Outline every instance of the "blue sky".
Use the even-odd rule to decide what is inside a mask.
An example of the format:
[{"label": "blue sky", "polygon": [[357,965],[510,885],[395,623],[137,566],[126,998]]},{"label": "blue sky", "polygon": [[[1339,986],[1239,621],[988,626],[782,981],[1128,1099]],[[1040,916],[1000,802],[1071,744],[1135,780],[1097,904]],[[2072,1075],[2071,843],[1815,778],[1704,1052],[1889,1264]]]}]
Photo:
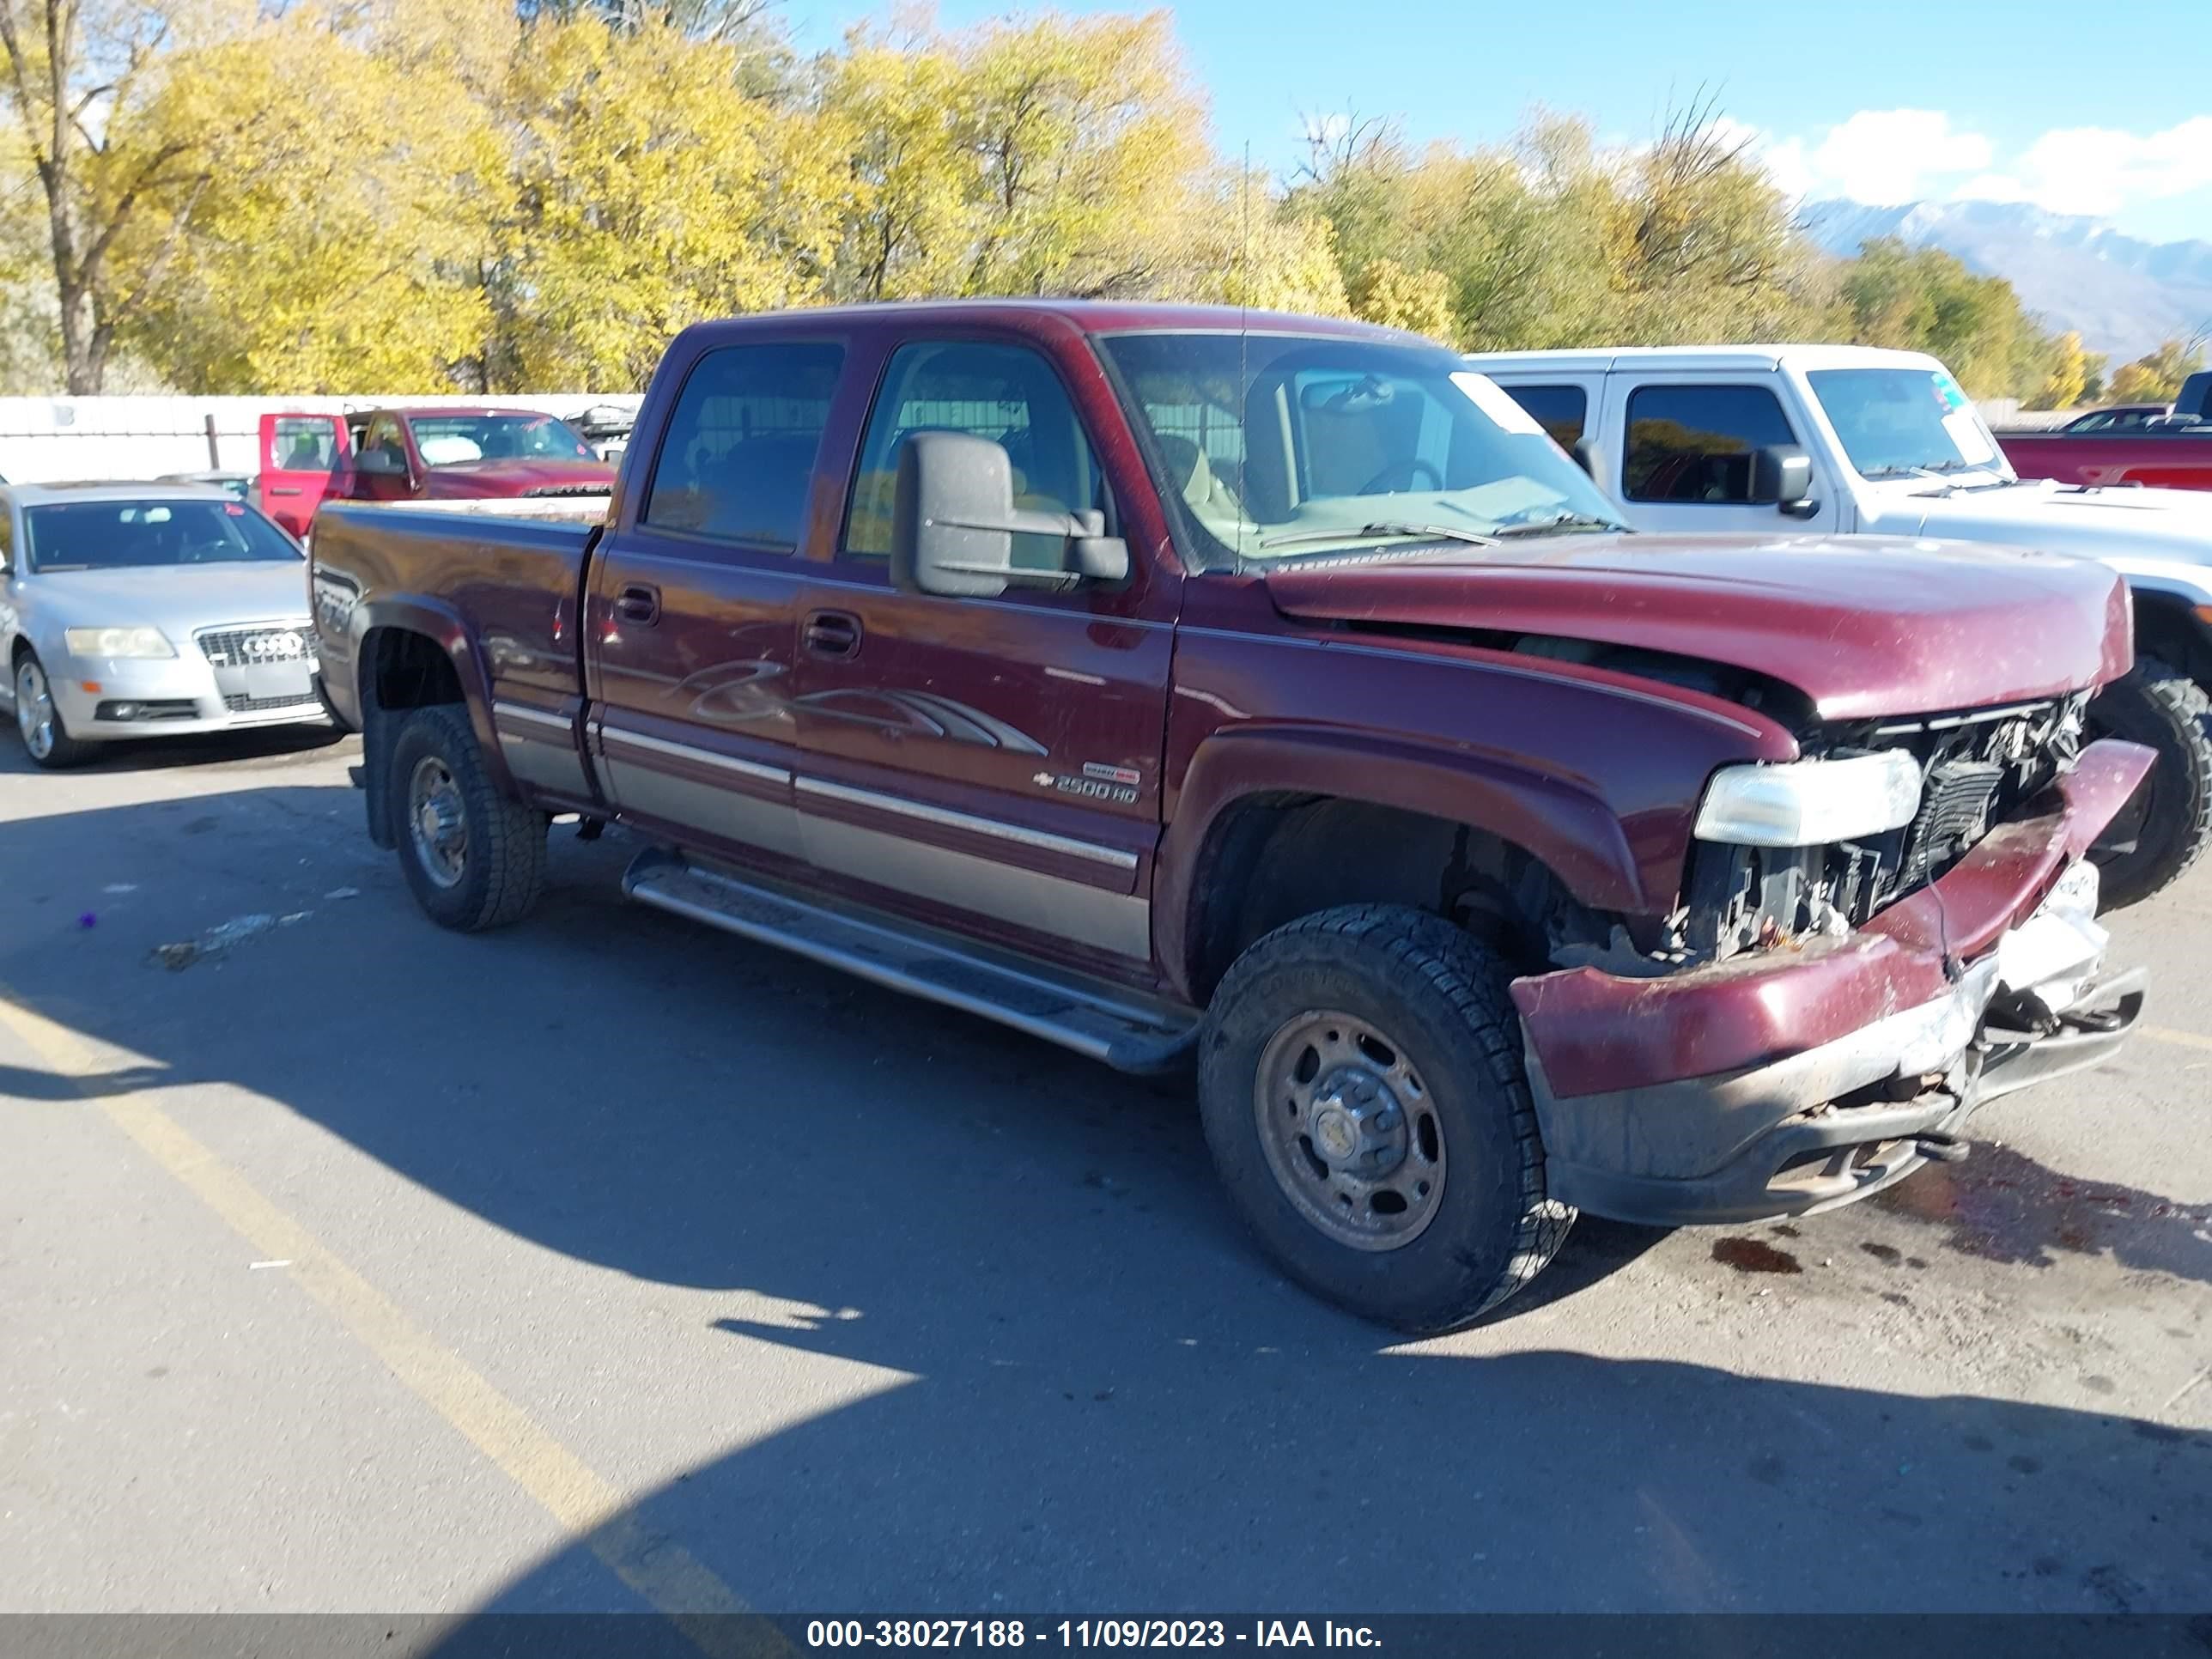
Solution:
[{"label": "blue sky", "polygon": [[[1800,4],[1750,5],[1741,0],[1571,0],[1550,6],[1482,0],[1197,0],[1170,9],[1195,73],[1211,95],[1216,142],[1281,169],[1298,158],[1301,115],[1396,115],[1412,137],[1477,143],[1504,138],[1535,104],[1590,117],[1604,137],[1626,143],[1647,137],[1669,106],[1707,88],[1732,119],[1754,131],[1778,177],[1794,191],[1880,202],[1965,196],[2032,200],[2058,211],[2093,214],[2148,240],[2212,239],[2212,0],[1800,0]],[[825,46],[872,9],[787,0],[787,15],[805,46]],[[1012,9],[980,0],[941,0],[939,22],[959,28]],[[1143,9],[1068,0],[1060,9],[1077,12]]]}]

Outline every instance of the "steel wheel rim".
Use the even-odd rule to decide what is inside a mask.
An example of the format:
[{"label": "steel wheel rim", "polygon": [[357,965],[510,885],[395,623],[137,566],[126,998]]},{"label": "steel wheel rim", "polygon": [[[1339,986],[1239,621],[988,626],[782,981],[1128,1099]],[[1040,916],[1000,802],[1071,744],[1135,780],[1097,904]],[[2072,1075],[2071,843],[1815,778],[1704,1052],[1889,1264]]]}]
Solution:
[{"label": "steel wheel rim", "polygon": [[1304,1218],[1334,1242],[1364,1252],[1403,1249],[1426,1231],[1442,1206],[1447,1159],[1442,1124],[1427,1087],[1401,1045],[1372,1023],[1337,1011],[1307,1011],[1284,1023],[1263,1049],[1255,1079],[1254,1110],[1261,1147],[1278,1188]]},{"label": "steel wheel rim", "polygon": [[19,669],[16,684],[16,706],[19,731],[27,748],[34,758],[46,759],[52,751],[54,735],[54,711],[50,688],[38,664],[27,659]]},{"label": "steel wheel rim", "polygon": [[427,757],[417,763],[410,779],[408,816],[410,836],[424,873],[441,889],[457,886],[465,872],[467,842],[465,817],[460,790],[449,769],[436,757]]}]

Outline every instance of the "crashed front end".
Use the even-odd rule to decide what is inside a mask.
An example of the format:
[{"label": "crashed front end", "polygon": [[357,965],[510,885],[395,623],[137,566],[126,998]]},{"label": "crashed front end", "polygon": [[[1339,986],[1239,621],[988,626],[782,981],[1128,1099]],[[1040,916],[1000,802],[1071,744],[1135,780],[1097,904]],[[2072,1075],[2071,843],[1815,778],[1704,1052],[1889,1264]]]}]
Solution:
[{"label": "crashed front end", "polygon": [[1553,1197],[1603,1216],[1661,1224],[1738,1221],[1814,1212],[1867,1196],[1928,1161],[1964,1156],[1963,1125],[1979,1104],[2029,1084],[2101,1061],[2124,1043],[2142,1006],[2142,973],[2107,973],[2091,846],[2141,783],[2154,761],[2149,750],[2109,739],[2083,745],[2081,695],[1926,718],[1822,726],[1789,764],[1724,768],[1702,799],[1680,908],[1639,962],[1604,961],[1515,981]]}]

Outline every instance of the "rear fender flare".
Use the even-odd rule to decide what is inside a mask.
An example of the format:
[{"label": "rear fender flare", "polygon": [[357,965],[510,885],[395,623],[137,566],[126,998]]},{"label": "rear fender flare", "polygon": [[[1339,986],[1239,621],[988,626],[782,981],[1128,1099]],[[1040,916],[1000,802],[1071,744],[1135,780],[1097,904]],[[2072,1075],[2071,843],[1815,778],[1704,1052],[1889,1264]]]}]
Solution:
[{"label": "rear fender flare", "polygon": [[390,748],[398,721],[376,704],[373,693],[375,635],[386,629],[415,634],[430,640],[451,665],[460,687],[471,729],[495,786],[503,794],[518,799],[521,793],[507,764],[493,720],[490,679],[474,636],[459,611],[440,600],[412,595],[380,597],[355,607],[349,626],[362,720],[364,782],[372,839],[385,848],[395,844],[386,796]]},{"label": "rear fender flare", "polygon": [[1650,908],[1625,828],[1605,800],[1585,785],[1489,757],[1449,752],[1335,730],[1279,726],[1214,735],[1202,744],[1186,771],[1157,862],[1152,909],[1158,962],[1176,994],[1190,997],[1192,933],[1199,870],[1215,828],[1239,802],[1273,793],[1323,796],[1418,811],[1484,830],[1542,860],[1578,900],[1595,909],[1628,913]]}]

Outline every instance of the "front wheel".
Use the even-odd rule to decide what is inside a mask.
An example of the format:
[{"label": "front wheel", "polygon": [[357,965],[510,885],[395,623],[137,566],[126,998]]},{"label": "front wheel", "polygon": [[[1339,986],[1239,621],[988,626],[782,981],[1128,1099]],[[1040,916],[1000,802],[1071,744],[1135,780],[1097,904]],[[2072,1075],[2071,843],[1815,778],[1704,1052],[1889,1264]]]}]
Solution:
[{"label": "front wheel", "polygon": [[1281,1267],[1308,1288],[1359,1315],[1409,1332],[1433,1333],[1466,1323],[1532,1280],[1563,1243],[1575,1212],[1546,1195],[1543,1154],[1503,964],[1468,934],[1437,916],[1395,906],[1348,906],[1304,917],[1258,940],[1235,962],[1214,996],[1200,1054],[1201,1119],[1219,1175],[1236,1207]]},{"label": "front wheel", "polygon": [[2144,744],[2156,751],[2157,763],[2090,851],[2100,869],[2105,909],[2137,903],[2162,890],[2193,866],[2212,838],[2212,708],[2203,690],[2177,669],[2154,657],[2139,656],[2131,673],[2107,687],[2089,706],[2088,723],[2092,736],[2110,736]]},{"label": "front wheel", "polygon": [[52,687],[37,657],[26,649],[15,665],[13,686],[18,731],[30,758],[41,768],[57,769],[74,765],[88,757],[93,746],[70,737],[52,694]]},{"label": "front wheel", "polygon": [[543,890],[545,872],[547,819],[544,814],[501,794],[490,776],[465,710],[453,704],[420,708],[409,715],[392,746],[390,799],[398,817],[397,842],[403,870],[419,905],[434,921],[457,931],[473,932],[515,921],[529,911]]}]

